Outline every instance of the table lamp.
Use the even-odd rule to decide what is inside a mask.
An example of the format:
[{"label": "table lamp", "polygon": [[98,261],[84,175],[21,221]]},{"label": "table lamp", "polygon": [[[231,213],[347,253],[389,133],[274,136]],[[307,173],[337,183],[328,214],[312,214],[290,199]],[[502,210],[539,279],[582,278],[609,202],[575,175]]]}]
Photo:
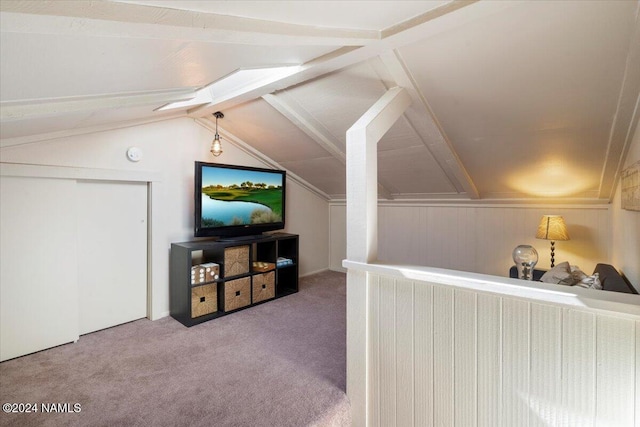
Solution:
[{"label": "table lamp", "polygon": [[536,234],[536,238],[540,239],[551,240],[551,268],[554,268],[554,261],[555,241],[565,241],[570,239],[563,217],[558,215],[544,215],[541,219]]}]

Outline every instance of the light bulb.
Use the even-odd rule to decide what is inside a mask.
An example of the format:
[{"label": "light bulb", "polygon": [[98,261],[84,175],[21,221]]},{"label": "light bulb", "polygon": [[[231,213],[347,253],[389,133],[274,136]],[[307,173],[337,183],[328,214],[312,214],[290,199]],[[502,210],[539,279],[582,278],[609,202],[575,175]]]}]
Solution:
[{"label": "light bulb", "polygon": [[215,156],[219,156],[222,152],[220,139],[218,134],[216,134],[212,143],[211,149],[211,153]]}]

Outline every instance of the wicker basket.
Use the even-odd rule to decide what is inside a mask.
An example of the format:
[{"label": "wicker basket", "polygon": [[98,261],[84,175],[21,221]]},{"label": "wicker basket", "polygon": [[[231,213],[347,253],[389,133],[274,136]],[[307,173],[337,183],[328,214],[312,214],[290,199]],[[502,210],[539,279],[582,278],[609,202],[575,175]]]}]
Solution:
[{"label": "wicker basket", "polygon": [[250,305],[251,303],[251,276],[224,282],[224,294],[225,298],[224,303],[224,311],[226,312]]},{"label": "wicker basket", "polygon": [[276,272],[272,271],[267,273],[259,274],[254,275],[252,280],[253,294],[253,303],[267,300],[275,297],[275,273]]},{"label": "wicker basket", "polygon": [[249,259],[249,246],[243,246],[229,247],[224,249],[224,276],[229,277],[248,273],[250,268]]},{"label": "wicker basket", "polygon": [[217,294],[217,284],[213,284],[201,286],[192,288],[191,297],[191,317],[194,318],[218,311]]}]

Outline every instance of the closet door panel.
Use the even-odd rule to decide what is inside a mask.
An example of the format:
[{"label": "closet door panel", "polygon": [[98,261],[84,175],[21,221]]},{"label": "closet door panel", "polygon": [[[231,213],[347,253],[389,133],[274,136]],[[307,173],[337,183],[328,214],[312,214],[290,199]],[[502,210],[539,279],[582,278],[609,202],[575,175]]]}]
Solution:
[{"label": "closet door panel", "polygon": [[6,360],[73,341],[78,339],[78,316],[76,234],[76,182],[72,180],[7,176],[2,176],[0,183],[0,192],[2,200],[0,204],[0,247],[2,258],[0,265],[0,360]]},{"label": "closet door panel", "polygon": [[84,334],[145,317],[147,313],[147,183],[97,181],[78,181],[78,270],[80,333]]}]

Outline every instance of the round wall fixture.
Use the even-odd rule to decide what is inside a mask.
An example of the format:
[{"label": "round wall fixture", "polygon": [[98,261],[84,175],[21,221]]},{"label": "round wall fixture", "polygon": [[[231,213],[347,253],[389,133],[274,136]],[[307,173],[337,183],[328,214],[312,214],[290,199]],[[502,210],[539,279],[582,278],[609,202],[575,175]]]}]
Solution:
[{"label": "round wall fixture", "polygon": [[137,162],[141,160],[142,156],[142,152],[139,148],[135,147],[130,147],[127,151],[127,156],[129,160],[133,162]]}]

